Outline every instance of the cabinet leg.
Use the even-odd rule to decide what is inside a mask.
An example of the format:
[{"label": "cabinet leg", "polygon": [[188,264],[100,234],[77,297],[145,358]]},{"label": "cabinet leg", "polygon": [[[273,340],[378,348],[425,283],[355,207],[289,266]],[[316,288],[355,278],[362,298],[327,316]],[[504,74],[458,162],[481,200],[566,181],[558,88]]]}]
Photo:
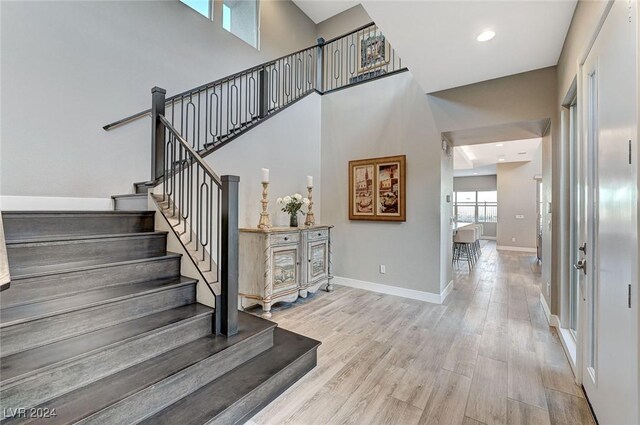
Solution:
[{"label": "cabinet leg", "polygon": [[262,318],[267,319],[271,319],[272,315],[271,310],[271,304],[269,303],[263,305],[263,312],[261,316]]},{"label": "cabinet leg", "polygon": [[329,280],[326,286],[326,292],[332,292],[334,291],[334,287],[331,281],[332,280]]},{"label": "cabinet leg", "polygon": [[307,298],[308,294],[308,293],[307,289],[303,289],[299,290],[299,296],[303,298]]}]

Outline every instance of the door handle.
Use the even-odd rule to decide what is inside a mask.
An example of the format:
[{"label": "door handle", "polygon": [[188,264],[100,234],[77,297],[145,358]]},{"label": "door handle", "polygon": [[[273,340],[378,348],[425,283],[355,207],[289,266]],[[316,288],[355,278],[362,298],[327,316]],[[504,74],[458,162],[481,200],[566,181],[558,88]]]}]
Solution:
[{"label": "door handle", "polygon": [[586,276],[587,273],[586,264],[586,260],[584,259],[580,259],[573,267],[577,270],[582,270]]}]

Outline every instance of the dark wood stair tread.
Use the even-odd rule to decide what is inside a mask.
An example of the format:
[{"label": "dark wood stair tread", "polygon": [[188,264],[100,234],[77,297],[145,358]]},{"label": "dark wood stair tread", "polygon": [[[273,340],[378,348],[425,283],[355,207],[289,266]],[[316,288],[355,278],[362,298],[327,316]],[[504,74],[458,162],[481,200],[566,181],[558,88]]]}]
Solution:
[{"label": "dark wood stair tread", "polygon": [[[181,346],[80,388],[41,404],[37,408],[55,409],[57,416],[46,420],[48,425],[73,423],[98,412],[136,393],[153,386],[163,380],[201,361],[237,344],[245,342],[261,334],[274,331],[276,324],[239,311],[239,333],[231,337],[210,335]],[[30,423],[29,419],[15,417],[6,419],[3,423]]]},{"label": "dark wood stair tread", "polygon": [[205,315],[212,315],[213,309],[200,304],[192,304],[152,314],[136,319],[76,336],[46,345],[3,357],[0,363],[1,378],[0,385],[31,375],[53,365],[60,364],[127,341],[155,331],[163,329],[186,320],[192,320]]},{"label": "dark wood stair tread", "polygon": [[[274,346],[270,349],[201,388],[184,398],[140,423],[146,425],[172,424],[191,425],[209,423],[231,406],[238,403],[243,404],[244,417],[236,418],[233,423],[241,422],[248,419],[290,385],[274,386],[273,391],[265,388],[270,394],[254,406],[255,400],[249,400],[249,395],[263,385],[268,385],[269,380],[286,369],[300,358],[318,347],[321,342],[278,328],[274,331]],[[223,423],[230,423],[226,419]],[[295,380],[300,378],[296,375]]]},{"label": "dark wood stair tread", "polygon": [[0,328],[65,313],[92,307],[133,297],[195,283],[195,279],[179,276],[181,277],[130,284],[126,284],[91,290],[60,298],[0,309]]}]

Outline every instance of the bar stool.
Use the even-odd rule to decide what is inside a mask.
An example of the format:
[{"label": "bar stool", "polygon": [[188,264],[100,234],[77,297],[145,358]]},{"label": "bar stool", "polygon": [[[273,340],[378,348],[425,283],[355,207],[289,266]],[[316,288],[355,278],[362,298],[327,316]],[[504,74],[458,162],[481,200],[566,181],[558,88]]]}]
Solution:
[{"label": "bar stool", "polygon": [[473,253],[477,230],[470,226],[467,227],[459,229],[454,236],[454,256],[453,261],[457,262],[461,260],[466,260],[470,271],[475,263],[475,254]]}]

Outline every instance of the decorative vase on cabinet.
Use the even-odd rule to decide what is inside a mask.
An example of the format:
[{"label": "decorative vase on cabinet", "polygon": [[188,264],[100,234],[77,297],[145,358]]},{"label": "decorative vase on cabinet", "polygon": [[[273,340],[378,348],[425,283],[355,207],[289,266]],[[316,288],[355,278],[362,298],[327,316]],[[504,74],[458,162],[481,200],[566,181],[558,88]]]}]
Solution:
[{"label": "decorative vase on cabinet", "polygon": [[262,316],[267,319],[271,317],[271,306],[279,301],[292,302],[299,297],[307,297],[308,293],[314,293],[324,285],[327,291],[332,291],[330,266],[331,262],[330,237],[331,226],[317,226],[293,228],[289,227],[264,229],[248,228],[240,229],[239,242],[239,304],[242,309],[258,304],[262,306],[263,312]]}]

